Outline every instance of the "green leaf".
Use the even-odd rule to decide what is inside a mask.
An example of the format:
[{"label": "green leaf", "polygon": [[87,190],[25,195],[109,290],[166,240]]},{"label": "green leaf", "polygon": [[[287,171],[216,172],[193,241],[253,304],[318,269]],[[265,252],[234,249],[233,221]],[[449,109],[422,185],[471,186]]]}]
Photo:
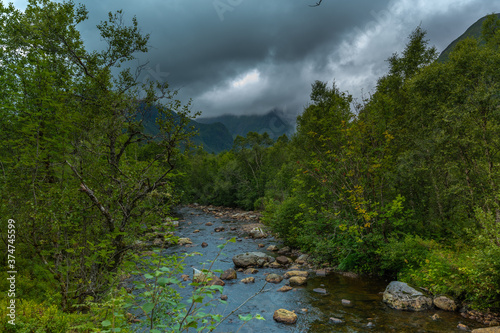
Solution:
[{"label": "green leaf", "polygon": [[154,308],[155,307],[155,303],[148,302],[150,303],[147,303],[142,306],[141,307],[144,312],[147,313],[151,312]]},{"label": "green leaf", "polygon": [[239,319],[246,322],[251,320],[254,317],[250,314],[244,316],[243,315],[239,315]]},{"label": "green leaf", "polygon": [[109,320],[104,320],[101,324],[102,326],[107,327],[112,325],[111,321]]}]

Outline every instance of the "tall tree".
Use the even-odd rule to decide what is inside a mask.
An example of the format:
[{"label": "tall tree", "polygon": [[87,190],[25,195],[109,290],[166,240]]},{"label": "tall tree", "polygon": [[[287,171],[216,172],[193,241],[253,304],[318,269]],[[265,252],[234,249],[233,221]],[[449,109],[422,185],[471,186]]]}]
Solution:
[{"label": "tall tree", "polygon": [[[138,233],[162,218],[172,197],[169,178],[175,167],[182,143],[184,149],[193,133],[187,126],[190,119],[190,106],[175,99],[176,92],[168,90],[168,84],[154,83],[140,85],[129,69],[122,70],[115,78],[112,73],[127,61],[134,59],[136,54],[147,52],[148,35],[141,35],[135,17],[130,26],[125,25],[121,11],[109,15],[108,20],[97,26],[107,46],[103,51],[86,52],[76,26],[88,18],[86,9],[71,2],[55,3],[48,0],[30,0],[25,12],[0,4],[1,32],[1,81],[8,88],[0,95],[2,138],[0,145],[0,161],[3,169],[1,190],[3,214],[16,220],[26,255],[37,257],[59,285],[64,310],[88,296],[99,298],[109,286],[110,279]],[[157,121],[160,131],[156,138],[149,135],[142,129],[142,118],[155,107],[159,115]],[[156,155],[144,160],[134,158],[145,144],[155,146]]]}]

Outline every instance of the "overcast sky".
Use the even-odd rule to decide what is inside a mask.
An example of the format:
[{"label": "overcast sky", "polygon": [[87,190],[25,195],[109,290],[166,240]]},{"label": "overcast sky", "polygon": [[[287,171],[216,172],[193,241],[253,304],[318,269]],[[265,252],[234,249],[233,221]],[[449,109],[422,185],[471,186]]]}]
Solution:
[{"label": "overcast sky", "polygon": [[[282,109],[293,119],[308,104],[311,85],[315,80],[335,81],[341,90],[347,91],[357,98],[374,90],[377,78],[387,72],[386,60],[392,54],[403,50],[410,33],[419,25],[427,31],[429,40],[440,52],[451,42],[482,16],[500,11],[499,1],[483,0],[414,0],[323,0],[320,7],[309,7],[315,0],[87,0],[83,2],[89,11],[89,20],[80,27],[89,48],[98,48],[100,41],[95,25],[106,18],[108,12],[123,9],[128,23],[135,14],[143,32],[150,34],[150,51],[141,61],[149,61],[149,69],[140,79],[152,78],[167,81],[175,88],[181,88],[181,98],[193,98],[193,109],[202,111],[203,118],[224,114],[247,114],[264,113],[274,108]],[[25,0],[13,1],[20,9],[24,6]]]}]

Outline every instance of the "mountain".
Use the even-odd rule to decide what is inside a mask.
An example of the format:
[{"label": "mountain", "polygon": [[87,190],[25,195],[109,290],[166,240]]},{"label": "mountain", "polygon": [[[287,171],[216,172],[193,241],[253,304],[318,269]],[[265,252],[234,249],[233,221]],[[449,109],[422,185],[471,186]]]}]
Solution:
[{"label": "mountain", "polygon": [[[444,51],[439,55],[438,61],[443,62],[447,60],[450,52],[456,45],[460,41],[470,37],[476,38],[480,38],[481,36],[482,24],[486,18],[488,16],[484,16],[477,21],[472,25],[459,37],[446,47]],[[496,13],[498,14],[494,14],[500,19],[500,13]]]},{"label": "mountain", "polygon": [[198,131],[199,135],[194,137],[193,140],[197,145],[202,145],[204,150],[210,153],[218,153],[225,150],[231,150],[233,142],[233,137],[224,124],[218,122],[210,124],[206,124],[198,122],[193,120],[191,124]]},{"label": "mountain", "polygon": [[222,123],[229,131],[234,139],[237,135],[246,136],[248,132],[257,132],[261,134],[267,132],[271,138],[276,139],[284,134],[291,135],[294,131],[294,126],[288,122],[281,111],[277,109],[274,109],[263,115],[224,115],[216,117],[201,118],[197,119],[198,122],[204,124],[211,124]]},{"label": "mountain", "polygon": [[[218,153],[222,151],[232,149],[233,137],[226,127],[220,122],[211,123],[211,124],[200,123],[192,119],[187,127],[192,127],[199,133],[192,139],[195,144],[203,146],[204,150],[210,153]],[[143,125],[146,132],[153,135],[157,133],[158,129],[155,121],[158,115],[158,111],[155,107],[151,107],[150,109],[143,113]]]}]

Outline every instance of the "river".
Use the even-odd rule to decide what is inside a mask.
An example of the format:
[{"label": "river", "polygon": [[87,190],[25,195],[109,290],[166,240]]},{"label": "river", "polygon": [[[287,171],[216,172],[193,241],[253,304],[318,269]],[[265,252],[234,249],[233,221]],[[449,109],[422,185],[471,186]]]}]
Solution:
[{"label": "river", "polygon": [[[481,326],[477,323],[462,317],[457,313],[434,310],[419,312],[394,311],[382,302],[382,293],[389,281],[369,277],[355,278],[334,273],[319,277],[311,270],[306,287],[297,287],[287,293],[275,291],[287,283],[286,278],[280,284],[267,284],[264,292],[254,297],[218,328],[216,332],[236,332],[242,323],[236,315],[259,314],[264,317],[266,321],[252,320],[238,332],[399,332],[465,332],[457,327],[460,322],[472,329]],[[212,268],[223,270],[234,267],[232,256],[245,252],[260,251],[275,257],[279,254],[265,250],[270,245],[282,246],[279,241],[271,237],[256,240],[241,234],[242,226],[250,222],[239,219],[219,217],[192,207],[181,207],[177,212],[180,218],[179,225],[176,231],[177,236],[190,238],[194,244],[186,246],[177,246],[166,249],[167,253],[180,253],[201,252],[204,257],[196,256],[186,259],[185,274],[192,276],[192,267],[201,268],[200,262],[214,259],[219,250],[216,246],[234,237],[239,240],[235,243],[229,243]],[[265,273],[285,274],[286,269],[266,268],[259,268],[256,274],[248,275],[238,272],[238,279],[226,281],[223,294],[228,296],[227,305],[218,305],[217,312],[225,316],[262,288],[265,283]],[[281,308],[293,311],[299,316],[295,325],[284,325],[273,320],[274,311]],[[255,283],[245,284],[240,280],[250,276],[255,277]],[[344,322],[336,325],[328,320],[332,317],[340,319]],[[315,287],[326,289],[327,294],[320,294],[314,291]],[[351,305],[347,306],[342,305],[342,299],[351,301]],[[186,297],[191,290],[189,286],[182,291]],[[435,321],[430,318],[436,313],[441,318]],[[224,231],[218,233],[214,229],[224,227]],[[200,246],[204,242],[208,243],[206,247]],[[259,248],[258,244],[264,244],[264,248]],[[206,222],[211,222],[212,226],[207,226]]]}]

